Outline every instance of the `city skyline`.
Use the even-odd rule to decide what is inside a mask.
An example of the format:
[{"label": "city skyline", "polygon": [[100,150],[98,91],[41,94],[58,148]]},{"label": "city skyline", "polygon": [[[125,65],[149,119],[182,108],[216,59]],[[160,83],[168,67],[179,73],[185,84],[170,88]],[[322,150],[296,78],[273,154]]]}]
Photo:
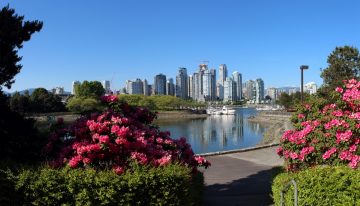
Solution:
[{"label": "city skyline", "polygon": [[66,0],[61,2],[6,0],[0,3],[2,7],[8,5],[20,15],[24,15],[26,20],[40,20],[45,23],[42,31],[34,35],[30,41],[25,43],[19,54],[24,57],[21,62],[23,68],[17,76],[10,92],[31,88],[42,87],[49,89],[59,86],[64,86],[66,91],[71,91],[71,81],[98,80],[108,80],[113,83],[112,89],[123,88],[125,80],[138,78],[139,74],[148,80],[160,72],[175,79],[178,67],[184,67],[190,70],[195,70],[200,62],[209,60],[209,65],[217,66],[225,63],[228,67],[241,73],[244,81],[261,77],[266,83],[267,87],[300,86],[300,65],[309,65],[310,69],[304,73],[304,82],[314,82],[320,86],[322,82],[320,68],[327,68],[327,56],[338,46],[348,45],[360,47],[360,28],[356,27],[358,16],[356,8],[360,7],[360,2],[354,1],[343,2],[313,1],[289,2],[280,0],[275,2],[253,1],[249,2],[229,1],[225,3],[221,1],[194,1],[169,2],[165,1],[149,2],[145,1],[133,2],[122,2],[110,1],[105,3],[82,1],[73,2]]}]

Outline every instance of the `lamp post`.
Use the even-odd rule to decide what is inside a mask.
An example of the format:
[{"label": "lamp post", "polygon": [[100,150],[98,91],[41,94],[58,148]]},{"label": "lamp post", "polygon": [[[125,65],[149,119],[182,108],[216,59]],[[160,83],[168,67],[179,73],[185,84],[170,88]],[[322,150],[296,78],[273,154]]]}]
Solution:
[{"label": "lamp post", "polygon": [[301,102],[303,102],[303,70],[305,70],[309,69],[309,66],[305,65],[301,65],[300,67],[301,73]]}]

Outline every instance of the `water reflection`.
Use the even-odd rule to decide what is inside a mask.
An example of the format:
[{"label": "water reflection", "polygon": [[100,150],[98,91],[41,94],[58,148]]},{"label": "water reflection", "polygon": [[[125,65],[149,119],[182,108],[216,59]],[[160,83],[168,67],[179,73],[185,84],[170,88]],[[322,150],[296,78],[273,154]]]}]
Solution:
[{"label": "water reflection", "polygon": [[177,121],[165,122],[159,122],[160,129],[170,131],[172,138],[176,138],[185,137],[192,146],[195,153],[202,153],[228,150],[248,147],[256,145],[262,138],[265,128],[257,123],[252,123],[247,120],[248,117],[256,114],[256,111],[252,109],[237,109],[236,115],[222,116],[218,115],[210,116],[204,119],[187,120],[187,119]]}]

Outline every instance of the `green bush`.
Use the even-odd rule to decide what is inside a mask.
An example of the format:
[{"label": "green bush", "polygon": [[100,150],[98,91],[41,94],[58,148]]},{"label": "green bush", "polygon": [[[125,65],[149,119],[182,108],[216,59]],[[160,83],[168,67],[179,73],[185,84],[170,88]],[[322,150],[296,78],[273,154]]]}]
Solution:
[{"label": "green bush", "polygon": [[[273,198],[275,205],[280,205],[280,199],[281,191],[286,184],[293,179],[296,181],[298,188],[298,205],[337,205],[342,206],[349,205],[360,205],[360,170],[354,170],[345,166],[334,167],[326,166],[319,166],[317,167],[301,171],[297,173],[282,173],[275,177],[272,187]],[[293,185],[285,192],[284,201],[285,205],[294,205],[294,200]]]},{"label": "green bush", "polygon": [[[191,169],[179,164],[172,164],[167,166],[158,168],[133,165],[132,169],[119,176],[110,170],[104,171],[98,171],[91,169],[72,169],[68,168],[54,169],[46,167],[30,170],[24,170],[14,177],[10,177],[4,178],[0,175],[0,180],[6,179],[0,187],[0,192],[4,188],[15,184],[16,193],[23,196],[17,199],[24,201],[20,204],[26,205],[30,204],[35,205],[201,205],[203,185],[203,177],[201,172],[196,175],[191,174]],[[9,178],[13,181],[8,181]]]}]

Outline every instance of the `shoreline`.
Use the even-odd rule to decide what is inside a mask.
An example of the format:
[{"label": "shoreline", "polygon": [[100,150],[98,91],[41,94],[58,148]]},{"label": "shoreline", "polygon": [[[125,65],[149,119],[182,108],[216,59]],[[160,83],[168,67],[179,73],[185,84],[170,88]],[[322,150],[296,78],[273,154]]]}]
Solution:
[{"label": "shoreline", "polygon": [[255,146],[259,146],[271,144],[278,144],[282,135],[284,131],[294,129],[290,120],[291,116],[291,113],[280,111],[260,111],[262,112],[258,112],[256,116],[249,117],[248,120],[249,122],[258,123],[267,128],[263,135],[263,139]]},{"label": "shoreline", "polygon": [[179,121],[179,119],[190,119],[188,120],[195,119],[204,119],[208,117],[210,115],[206,114],[200,114],[189,112],[191,111],[161,111],[157,113],[157,117],[154,121],[153,123],[155,123],[165,121],[167,122],[172,121]]}]

